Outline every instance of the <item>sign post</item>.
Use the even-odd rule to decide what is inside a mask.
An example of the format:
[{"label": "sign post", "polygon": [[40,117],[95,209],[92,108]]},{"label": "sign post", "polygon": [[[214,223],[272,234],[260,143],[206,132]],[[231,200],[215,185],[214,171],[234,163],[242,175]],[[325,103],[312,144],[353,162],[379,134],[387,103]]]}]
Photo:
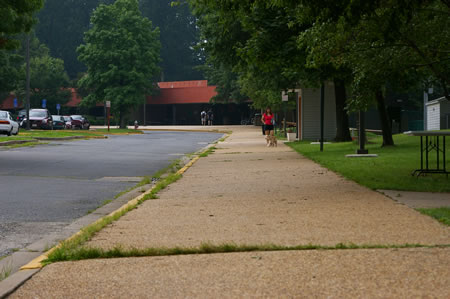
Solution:
[{"label": "sign post", "polygon": [[57,115],[60,115],[60,112],[61,106],[62,105],[58,104],[56,106],[57,111]]},{"label": "sign post", "polygon": [[325,84],[326,83],[322,82],[321,87],[320,98],[321,102],[320,107],[320,151],[323,152],[324,148],[324,120],[325,92]]},{"label": "sign post", "polygon": [[111,103],[110,101],[106,101],[107,115],[108,131],[109,133],[110,129],[110,111]]}]

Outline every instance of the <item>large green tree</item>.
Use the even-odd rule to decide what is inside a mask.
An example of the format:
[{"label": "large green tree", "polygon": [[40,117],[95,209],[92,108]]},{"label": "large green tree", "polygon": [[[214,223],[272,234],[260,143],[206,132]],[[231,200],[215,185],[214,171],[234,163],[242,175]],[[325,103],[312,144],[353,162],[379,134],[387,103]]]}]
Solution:
[{"label": "large green tree", "polygon": [[112,111],[119,115],[121,127],[125,126],[124,117],[130,109],[145,102],[145,96],[151,94],[156,87],[156,83],[160,70],[158,66],[160,55],[159,28],[152,28],[152,22],[141,15],[137,0],[117,0],[114,4],[108,5],[101,4],[94,12],[91,19],[92,27],[85,35],[85,43],[78,48],[79,58],[88,68],[86,75],[80,79],[79,83],[82,88],[89,91],[89,95],[82,100],[84,105],[94,105],[109,100],[112,104]]},{"label": "large green tree", "polygon": [[346,97],[345,84],[341,82],[345,77],[330,64],[323,64],[310,66],[307,62],[308,52],[307,46],[301,46],[297,43],[298,35],[312,26],[312,21],[297,22],[295,10],[289,10],[282,7],[269,6],[263,1],[253,1],[239,2],[227,0],[215,1],[191,0],[195,13],[200,19],[199,23],[203,34],[204,47],[208,55],[208,60],[217,61],[228,66],[238,75],[238,87],[253,100],[255,107],[271,106],[277,108],[281,107],[280,91],[301,85],[305,87],[318,86],[323,80],[336,80],[337,107],[337,131],[336,140],[345,141],[350,139],[347,112],[345,108]]},{"label": "large green tree", "polygon": [[30,31],[35,21],[33,14],[41,8],[45,0],[2,0],[0,3],[0,49],[18,47],[18,43],[14,36],[20,33]]},{"label": "large green tree", "polygon": [[22,76],[20,65],[23,63],[23,57],[13,52],[4,50],[0,50],[0,100],[4,100],[5,96],[17,88],[19,83]]}]

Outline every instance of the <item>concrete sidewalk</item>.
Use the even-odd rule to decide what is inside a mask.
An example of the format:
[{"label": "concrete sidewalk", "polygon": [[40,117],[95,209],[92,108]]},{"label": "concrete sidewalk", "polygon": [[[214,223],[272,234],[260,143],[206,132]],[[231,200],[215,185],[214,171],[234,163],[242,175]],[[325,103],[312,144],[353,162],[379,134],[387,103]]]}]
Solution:
[{"label": "concrete sidewalk", "polygon": [[[276,148],[267,148],[259,127],[232,127],[234,133],[224,142],[218,144],[216,152],[201,159],[184,174],[183,178],[160,193],[159,199],[146,202],[97,234],[86,246],[108,249],[118,246],[122,248],[178,247],[196,247],[206,243],[220,245],[225,243],[255,245],[273,244],[291,246],[312,244],[334,246],[340,243],[351,243],[359,245],[391,245],[416,244],[429,245],[450,244],[450,229],[404,205],[399,204],[379,193],[360,186],[333,173],[294,152],[282,143]],[[323,250],[235,253],[96,260],[53,264],[44,268],[14,294],[11,298],[52,298],[109,297],[113,298],[170,297],[352,297],[422,297],[450,297],[450,248],[442,248]]]}]

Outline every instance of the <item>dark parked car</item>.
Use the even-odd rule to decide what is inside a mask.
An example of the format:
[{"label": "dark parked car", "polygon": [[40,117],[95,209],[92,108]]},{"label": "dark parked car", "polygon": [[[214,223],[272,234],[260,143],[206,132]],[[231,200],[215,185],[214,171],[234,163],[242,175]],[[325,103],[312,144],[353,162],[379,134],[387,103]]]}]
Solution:
[{"label": "dark parked car", "polygon": [[63,117],[65,121],[65,128],[67,129],[71,129],[73,128],[72,123],[72,118],[69,116],[63,116]]},{"label": "dark parked car", "polygon": [[[52,117],[50,113],[47,109],[31,109],[29,113],[30,119],[30,128],[35,129],[53,129],[53,122]],[[27,119],[25,116],[21,124],[22,127],[26,127]]]},{"label": "dark parked car", "polygon": [[53,125],[53,129],[65,129],[66,127],[66,123],[64,117],[59,115],[52,115]]},{"label": "dark parked car", "polygon": [[72,121],[71,120],[72,128],[76,128],[89,130],[90,126],[90,124],[88,120],[82,116],[80,115],[71,115]]},{"label": "dark parked car", "polygon": [[16,120],[18,123],[22,122],[22,121],[26,116],[26,109],[22,109],[24,110],[20,110],[18,113]]}]

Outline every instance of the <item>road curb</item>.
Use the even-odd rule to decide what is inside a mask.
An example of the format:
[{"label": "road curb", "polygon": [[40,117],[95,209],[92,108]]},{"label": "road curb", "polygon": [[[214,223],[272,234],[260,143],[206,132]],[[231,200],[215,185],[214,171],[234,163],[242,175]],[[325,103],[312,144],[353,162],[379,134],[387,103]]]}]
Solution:
[{"label": "road curb", "polygon": [[6,146],[18,144],[22,144],[32,142],[37,142],[37,140],[35,139],[31,139],[29,140],[15,140],[0,142],[0,146]]},{"label": "road curb", "polygon": [[35,270],[30,270],[20,271],[0,282],[0,299],[2,299],[6,298],[19,288],[21,286],[35,274],[41,270],[39,269],[33,269]]},{"label": "road curb", "polygon": [[138,130],[145,131],[160,131],[179,132],[189,132],[208,133],[214,133],[225,134],[229,134],[229,131],[215,130],[216,129],[208,130],[203,130],[197,129],[199,130],[193,129],[140,129]]},{"label": "road curb", "polygon": [[[48,255],[61,246],[63,242],[69,241],[80,235],[82,231],[80,230],[60,243],[41,255],[35,258],[27,264],[21,267],[19,271],[15,272],[14,274],[2,281],[0,281],[0,299],[3,299],[10,295],[21,286],[35,274],[39,272],[43,268],[42,261],[48,258]],[[138,204],[140,200],[148,194],[152,192],[156,185],[154,185],[144,193],[130,200],[119,208],[100,218],[88,225],[94,225],[107,217],[110,217],[124,210],[133,205]],[[200,159],[200,155],[216,144],[218,142],[215,142],[204,147],[195,153],[196,156],[190,160],[187,164],[176,172],[176,174],[181,175],[187,171],[191,167]],[[223,137],[227,138],[232,134],[225,133]]]},{"label": "road curb", "polygon": [[[43,267],[42,262],[56,249],[61,247],[62,243],[72,240],[81,234],[81,230],[79,231],[52,248],[43,254],[37,257],[27,264],[21,267],[20,270],[28,270],[39,269]],[[155,186],[154,186],[137,197],[129,201],[124,205],[105,216],[100,218],[89,225],[94,225],[102,221],[105,217],[110,217],[125,210],[131,206],[138,204],[140,200],[146,196],[147,194],[151,193]],[[185,166],[178,170],[176,174],[180,175],[184,173],[198,161],[200,157],[200,155],[215,144],[210,144],[205,147],[197,153],[197,156],[190,160]]]},{"label": "road curb", "polygon": [[70,140],[89,139],[106,139],[109,137],[107,136],[70,136],[66,137],[58,137],[54,138],[50,137],[34,137],[33,139],[25,140],[12,140],[8,141],[0,142],[0,146],[7,146],[27,143],[34,142],[38,143],[40,141],[66,141]]}]

